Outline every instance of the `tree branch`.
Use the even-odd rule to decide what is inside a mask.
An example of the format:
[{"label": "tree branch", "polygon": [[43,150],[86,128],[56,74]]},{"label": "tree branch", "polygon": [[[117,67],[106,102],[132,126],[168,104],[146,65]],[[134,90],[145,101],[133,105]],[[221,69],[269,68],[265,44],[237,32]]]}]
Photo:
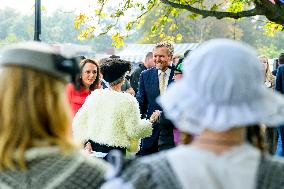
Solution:
[{"label": "tree branch", "polygon": [[98,16],[99,16],[98,24],[100,24],[101,19],[100,15],[101,15],[104,7],[106,3],[106,1],[103,1],[99,10]]},{"label": "tree branch", "polygon": [[254,8],[250,10],[243,11],[235,13],[231,12],[215,11],[205,10],[196,8],[190,5],[175,3],[169,0],[161,0],[163,3],[179,9],[183,9],[187,10],[196,14],[202,15],[205,19],[205,17],[210,17],[210,16],[218,18],[216,19],[228,18],[232,18],[236,19],[245,17],[249,17],[259,15],[263,15],[262,13],[257,10],[259,9]]}]

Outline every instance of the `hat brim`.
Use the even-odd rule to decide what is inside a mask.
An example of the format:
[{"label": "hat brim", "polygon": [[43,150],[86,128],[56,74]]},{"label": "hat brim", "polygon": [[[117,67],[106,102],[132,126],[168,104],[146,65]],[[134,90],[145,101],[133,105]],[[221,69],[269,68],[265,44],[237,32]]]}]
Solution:
[{"label": "hat brim", "polygon": [[188,86],[185,80],[180,80],[169,86],[169,87],[158,100],[163,108],[166,115],[180,130],[194,134],[198,134],[207,127],[216,131],[224,131],[236,127],[241,127],[258,124],[265,124],[270,127],[275,127],[284,123],[284,98],[281,94],[272,91],[264,87],[264,86],[258,89],[256,96],[253,100],[245,102],[233,104],[221,104],[210,102],[188,89]]}]

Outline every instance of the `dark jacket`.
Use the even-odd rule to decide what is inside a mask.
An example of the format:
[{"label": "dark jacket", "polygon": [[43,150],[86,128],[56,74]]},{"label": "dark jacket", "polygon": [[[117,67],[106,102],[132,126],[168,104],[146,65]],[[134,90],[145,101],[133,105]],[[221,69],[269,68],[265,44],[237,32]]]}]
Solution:
[{"label": "dark jacket", "polygon": [[277,70],[276,79],[275,90],[276,90],[282,94],[284,94],[284,65],[280,65],[282,66],[279,66]]},{"label": "dark jacket", "polygon": [[[158,104],[155,99],[160,95],[159,86],[158,70],[156,68],[152,68],[144,71],[141,73],[139,83],[139,89],[136,98],[138,100],[141,114],[142,118],[147,118],[149,119],[152,114],[155,110],[159,110],[161,111],[162,109]],[[153,124],[153,128],[152,135],[149,137],[142,139],[141,144],[141,149],[139,153],[137,154],[142,155],[147,155],[158,151],[158,142],[160,130],[159,123],[155,123],[157,124]],[[170,74],[168,84],[170,84],[173,80],[174,70],[173,72],[173,68]]]},{"label": "dark jacket", "polygon": [[[156,99],[160,94],[159,88],[159,84],[158,69],[154,68],[153,68],[142,72],[140,76],[138,93],[137,94],[136,98],[139,103],[140,109],[141,114],[143,118],[150,118],[150,117],[155,110],[162,110],[161,108],[156,101]],[[172,82],[173,82],[173,78],[174,72],[172,68],[169,78],[168,85]]]},{"label": "dark jacket", "polygon": [[141,72],[147,69],[143,64],[139,64],[138,69],[137,67],[131,75],[130,82],[131,87],[134,89],[135,93],[139,92],[138,91],[139,80]]},{"label": "dark jacket", "polygon": [[272,75],[276,76],[277,74],[277,69],[275,69],[272,71]]},{"label": "dark jacket", "polygon": [[[276,77],[276,81],[275,90],[276,90],[282,94],[284,94],[284,65],[280,65],[278,68]],[[284,125],[283,125],[278,128],[278,133],[281,137],[282,141],[282,151],[284,151],[284,144],[283,146],[284,142],[283,143],[284,135]],[[279,147],[281,147],[280,145]]]}]

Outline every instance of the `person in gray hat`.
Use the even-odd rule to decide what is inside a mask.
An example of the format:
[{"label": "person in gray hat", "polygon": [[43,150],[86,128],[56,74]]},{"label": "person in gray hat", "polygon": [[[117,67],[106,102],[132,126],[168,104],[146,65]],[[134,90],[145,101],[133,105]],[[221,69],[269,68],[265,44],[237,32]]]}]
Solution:
[{"label": "person in gray hat", "polygon": [[58,53],[50,46],[46,44],[37,42],[26,42],[6,47],[1,51],[0,66],[1,71],[0,78],[0,166],[0,188],[22,189],[41,188],[99,188],[104,180],[104,174],[109,165],[98,159],[90,159],[86,156],[80,153],[79,150],[72,141],[70,129],[71,121],[70,116],[70,112],[65,93],[65,86],[68,81],[75,81],[75,77],[79,70],[77,61],[73,58],[67,58]]},{"label": "person in gray hat", "polygon": [[[128,161],[122,166],[116,166],[115,174],[109,176],[110,180],[102,189],[113,188],[151,188],[176,189],[180,188],[187,189],[238,189],[242,188],[251,189],[277,189],[283,188],[284,168],[284,160],[275,158],[266,153],[260,129],[260,124],[275,126],[284,122],[284,98],[263,86],[264,80],[263,71],[256,52],[251,48],[239,42],[226,39],[216,39],[204,43],[194,50],[185,61],[182,79],[172,84],[159,100],[168,118],[182,131],[196,135],[192,143],[187,145],[182,145],[162,153],[147,157]],[[123,162],[121,160],[112,162]]]}]

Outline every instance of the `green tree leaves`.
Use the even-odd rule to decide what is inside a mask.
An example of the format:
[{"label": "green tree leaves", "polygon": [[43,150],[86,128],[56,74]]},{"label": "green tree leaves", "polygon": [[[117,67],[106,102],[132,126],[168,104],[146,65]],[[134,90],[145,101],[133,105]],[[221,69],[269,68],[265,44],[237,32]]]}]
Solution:
[{"label": "green tree leaves", "polygon": [[[141,26],[147,18],[152,18],[150,30],[145,38],[145,42],[155,39],[160,40],[165,40],[180,41],[184,39],[183,35],[180,31],[184,26],[177,25],[177,20],[181,19],[196,20],[199,16],[206,17],[212,16],[219,19],[224,18],[239,18],[257,15],[269,15],[268,19],[271,19],[272,10],[277,10],[277,16],[272,18],[277,21],[281,22],[281,16],[279,21],[279,7],[271,5],[268,0],[259,1],[243,0],[213,0],[209,1],[203,0],[151,0],[144,1],[138,0],[120,0],[119,5],[115,5],[113,1],[105,0],[97,0],[97,7],[95,7],[95,14],[99,17],[96,24],[96,19],[89,17],[82,13],[75,19],[75,27],[84,33],[79,34],[81,38],[92,36],[89,32],[98,33],[97,35],[109,33],[112,37],[113,40],[119,40],[112,43],[117,47],[121,45],[123,40],[135,29]],[[284,27],[274,22],[273,24],[269,23],[266,28],[269,34],[274,33],[268,31],[279,31]],[[94,30],[88,28],[93,25],[97,25]],[[101,20],[105,20],[102,23]]]}]

